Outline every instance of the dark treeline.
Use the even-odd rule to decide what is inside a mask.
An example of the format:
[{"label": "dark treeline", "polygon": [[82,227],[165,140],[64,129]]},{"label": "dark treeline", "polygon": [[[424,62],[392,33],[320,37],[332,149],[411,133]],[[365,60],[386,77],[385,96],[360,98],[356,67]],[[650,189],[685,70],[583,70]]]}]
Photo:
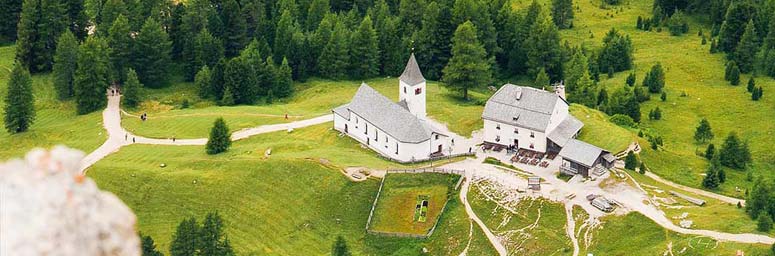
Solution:
[{"label": "dark treeline", "polygon": [[[212,99],[224,105],[253,103],[262,99],[266,102],[291,95],[293,79],[301,81],[313,76],[335,79],[363,79],[379,76],[395,76],[400,73],[412,48],[427,79],[459,82],[456,87],[469,88],[466,84],[481,86],[519,76],[535,77],[545,72],[551,82],[583,79],[579,87],[569,87],[577,102],[598,102],[599,91],[595,85],[601,73],[618,72],[632,68],[632,45],[628,36],[612,30],[605,38],[602,49],[575,49],[561,40],[558,29],[573,27],[572,1],[555,0],[546,7],[534,1],[527,9],[515,10],[507,0],[360,0],[356,1],[324,0],[191,0],[184,4],[166,0],[28,0],[10,4],[9,11],[20,9],[18,33],[3,33],[5,39],[17,38],[17,61],[34,73],[55,70],[61,99],[73,96],[84,103],[81,113],[93,111],[104,105],[104,100],[79,98],[97,91],[111,83],[124,84],[129,68],[134,69],[141,85],[155,89],[166,86],[173,63],[181,66],[186,80],[196,82],[200,89],[200,96]],[[460,32],[460,55],[468,53],[461,49],[483,47],[484,55],[477,69],[488,74],[475,78],[460,77],[461,67],[452,67],[444,72],[453,57],[455,31],[467,21],[473,26]],[[577,53],[582,54],[588,63],[569,72],[566,63]],[[106,63],[108,67],[85,67],[55,64],[59,62],[82,64],[86,61]],[[82,46],[73,55],[73,41],[67,33],[68,29]],[[78,69],[88,69],[99,74],[88,74],[89,78],[79,77]],[[63,44],[67,52],[57,54],[58,44]],[[13,30],[7,22],[0,31]],[[475,31],[475,37],[465,36],[467,30]],[[469,55],[457,59],[469,59],[479,56]],[[78,92],[80,87],[91,92]],[[537,84],[544,88],[550,84]]]}]

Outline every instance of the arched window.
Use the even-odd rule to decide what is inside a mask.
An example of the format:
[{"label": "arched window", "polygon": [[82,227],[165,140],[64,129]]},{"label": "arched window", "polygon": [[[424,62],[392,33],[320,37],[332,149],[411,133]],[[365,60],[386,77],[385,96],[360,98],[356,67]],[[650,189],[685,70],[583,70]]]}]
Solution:
[{"label": "arched window", "polygon": [[422,93],[422,88],[416,88],[415,91],[415,95],[418,95]]}]

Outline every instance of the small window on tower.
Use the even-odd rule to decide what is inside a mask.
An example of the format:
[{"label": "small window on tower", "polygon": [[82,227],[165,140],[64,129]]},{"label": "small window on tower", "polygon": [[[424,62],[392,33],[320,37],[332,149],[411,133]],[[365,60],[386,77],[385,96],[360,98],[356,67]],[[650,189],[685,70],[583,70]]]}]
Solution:
[{"label": "small window on tower", "polygon": [[403,91],[406,95],[407,91],[406,87],[403,87]]},{"label": "small window on tower", "polygon": [[415,91],[415,95],[418,95],[422,93],[422,88],[416,88]]}]

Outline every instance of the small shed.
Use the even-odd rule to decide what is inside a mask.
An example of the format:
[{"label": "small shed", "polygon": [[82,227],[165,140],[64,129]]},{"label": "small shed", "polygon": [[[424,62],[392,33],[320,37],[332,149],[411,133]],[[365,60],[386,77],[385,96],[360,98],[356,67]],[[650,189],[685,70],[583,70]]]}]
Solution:
[{"label": "small shed", "polygon": [[536,191],[540,190],[540,180],[541,178],[537,176],[532,176],[528,178],[528,188],[532,190],[536,190]]},{"label": "small shed", "polygon": [[559,154],[562,158],[562,164],[560,168],[561,172],[568,175],[575,175],[579,174],[588,179],[591,169],[598,166],[608,169],[612,167],[615,160],[615,157],[609,152],[595,146],[579,140],[571,139],[562,149]]},{"label": "small shed", "polygon": [[613,207],[608,200],[603,197],[597,197],[591,201],[591,204],[595,207],[605,212],[609,212],[613,211]]}]

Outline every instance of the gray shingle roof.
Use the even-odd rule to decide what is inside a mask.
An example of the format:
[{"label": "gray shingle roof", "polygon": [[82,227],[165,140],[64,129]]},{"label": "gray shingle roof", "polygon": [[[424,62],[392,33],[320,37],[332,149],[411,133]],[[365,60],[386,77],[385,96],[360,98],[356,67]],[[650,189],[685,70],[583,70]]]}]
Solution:
[{"label": "gray shingle roof", "polygon": [[547,137],[552,141],[561,147],[565,145],[584,125],[583,123],[571,115],[569,113],[564,120],[556,127],[549,133]]},{"label": "gray shingle roof", "polygon": [[481,116],[485,119],[545,132],[549,123],[552,113],[559,100],[564,104],[568,104],[554,93],[538,89],[510,84],[505,84],[489,99]]},{"label": "gray shingle roof", "polygon": [[349,105],[350,104],[345,104],[341,106],[333,109],[333,112],[340,115],[341,116],[348,120],[350,120],[350,113],[348,109]]},{"label": "gray shingle roof", "polygon": [[579,140],[571,139],[567,143],[562,149],[559,154],[562,157],[584,165],[588,167],[592,167],[595,162],[601,154],[609,152],[595,146]]},{"label": "gray shingle roof", "polygon": [[410,57],[404,71],[399,78],[403,82],[410,86],[413,86],[425,81],[426,81],[423,75],[415,58],[414,53],[411,53]]},{"label": "gray shingle roof", "polygon": [[[431,129],[422,121],[402,106],[393,102],[363,82],[359,88],[349,105],[342,106],[371,123],[379,129],[390,135],[401,142],[412,143],[418,143],[427,140],[431,138]],[[338,108],[333,110],[337,112]]]}]

